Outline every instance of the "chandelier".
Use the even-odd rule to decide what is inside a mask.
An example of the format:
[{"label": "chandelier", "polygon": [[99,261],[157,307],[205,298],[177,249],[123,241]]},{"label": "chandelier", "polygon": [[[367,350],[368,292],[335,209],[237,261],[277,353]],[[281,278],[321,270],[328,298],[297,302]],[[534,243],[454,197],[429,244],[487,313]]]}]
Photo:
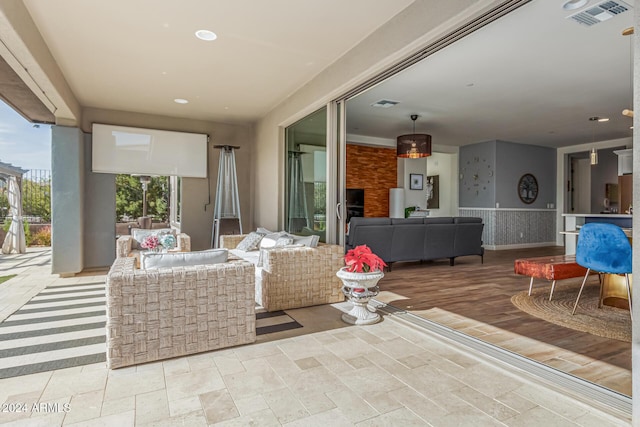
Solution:
[{"label": "chandelier", "polygon": [[431,148],[431,135],[425,134],[415,134],[415,122],[418,118],[418,114],[412,114],[410,117],[413,122],[413,134],[402,135],[397,137],[397,157],[404,158],[419,158],[431,156],[432,153]]}]

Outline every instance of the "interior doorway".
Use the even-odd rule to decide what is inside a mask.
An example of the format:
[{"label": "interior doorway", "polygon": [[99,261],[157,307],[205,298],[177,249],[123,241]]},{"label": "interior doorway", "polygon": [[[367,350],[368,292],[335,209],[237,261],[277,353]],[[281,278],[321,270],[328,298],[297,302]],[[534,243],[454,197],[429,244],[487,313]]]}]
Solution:
[{"label": "interior doorway", "polygon": [[571,158],[571,190],[572,194],[571,196],[572,202],[571,211],[574,213],[590,213],[591,207],[591,169],[590,160],[587,158]]}]

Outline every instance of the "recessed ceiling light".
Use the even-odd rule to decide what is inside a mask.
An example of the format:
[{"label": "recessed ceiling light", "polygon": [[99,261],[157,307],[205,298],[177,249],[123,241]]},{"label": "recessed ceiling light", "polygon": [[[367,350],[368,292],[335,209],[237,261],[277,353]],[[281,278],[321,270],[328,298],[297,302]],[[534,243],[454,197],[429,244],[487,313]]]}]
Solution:
[{"label": "recessed ceiling light", "polygon": [[562,6],[564,10],[574,10],[584,6],[585,5],[590,1],[588,0],[570,0],[565,2]]},{"label": "recessed ceiling light", "polygon": [[177,98],[173,100],[175,101],[173,102],[180,104],[187,104],[189,101],[185,99]]},{"label": "recessed ceiling light", "polygon": [[212,41],[216,39],[217,39],[217,35],[213,32],[209,30],[199,30],[195,32],[196,37],[202,40],[208,41]]}]

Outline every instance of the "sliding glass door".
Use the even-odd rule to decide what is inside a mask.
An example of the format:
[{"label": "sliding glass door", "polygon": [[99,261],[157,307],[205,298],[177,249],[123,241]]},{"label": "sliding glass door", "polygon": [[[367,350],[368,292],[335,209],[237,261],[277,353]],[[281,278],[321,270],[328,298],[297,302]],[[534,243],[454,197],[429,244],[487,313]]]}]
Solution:
[{"label": "sliding glass door", "polygon": [[320,241],[327,242],[327,108],[322,108],[288,127],[285,132],[286,142],[285,213],[285,230],[293,234],[304,235],[314,234],[320,236]]}]

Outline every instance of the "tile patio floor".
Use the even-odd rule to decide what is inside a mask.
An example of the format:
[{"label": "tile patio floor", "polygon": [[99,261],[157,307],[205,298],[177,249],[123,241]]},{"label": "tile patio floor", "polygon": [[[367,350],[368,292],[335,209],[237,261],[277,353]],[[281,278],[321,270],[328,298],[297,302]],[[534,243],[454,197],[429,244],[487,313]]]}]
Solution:
[{"label": "tile patio floor", "polygon": [[[176,426],[223,425],[352,426],[426,425],[441,426],[626,426],[631,419],[613,410],[598,410],[587,400],[569,397],[566,390],[551,388],[524,373],[470,351],[463,351],[435,335],[387,315],[382,323],[365,327],[346,326],[338,319],[347,304],[289,311],[305,328],[265,337],[254,344],[110,371],[101,363],[51,371],[0,380],[0,424],[22,426],[76,425],[81,426]],[[89,283],[104,279],[104,273],[83,275],[64,279],[50,274],[50,252],[46,249],[30,250],[24,255],[0,256],[0,275],[14,274],[18,276],[0,285],[0,320],[5,318],[49,284]]]}]

